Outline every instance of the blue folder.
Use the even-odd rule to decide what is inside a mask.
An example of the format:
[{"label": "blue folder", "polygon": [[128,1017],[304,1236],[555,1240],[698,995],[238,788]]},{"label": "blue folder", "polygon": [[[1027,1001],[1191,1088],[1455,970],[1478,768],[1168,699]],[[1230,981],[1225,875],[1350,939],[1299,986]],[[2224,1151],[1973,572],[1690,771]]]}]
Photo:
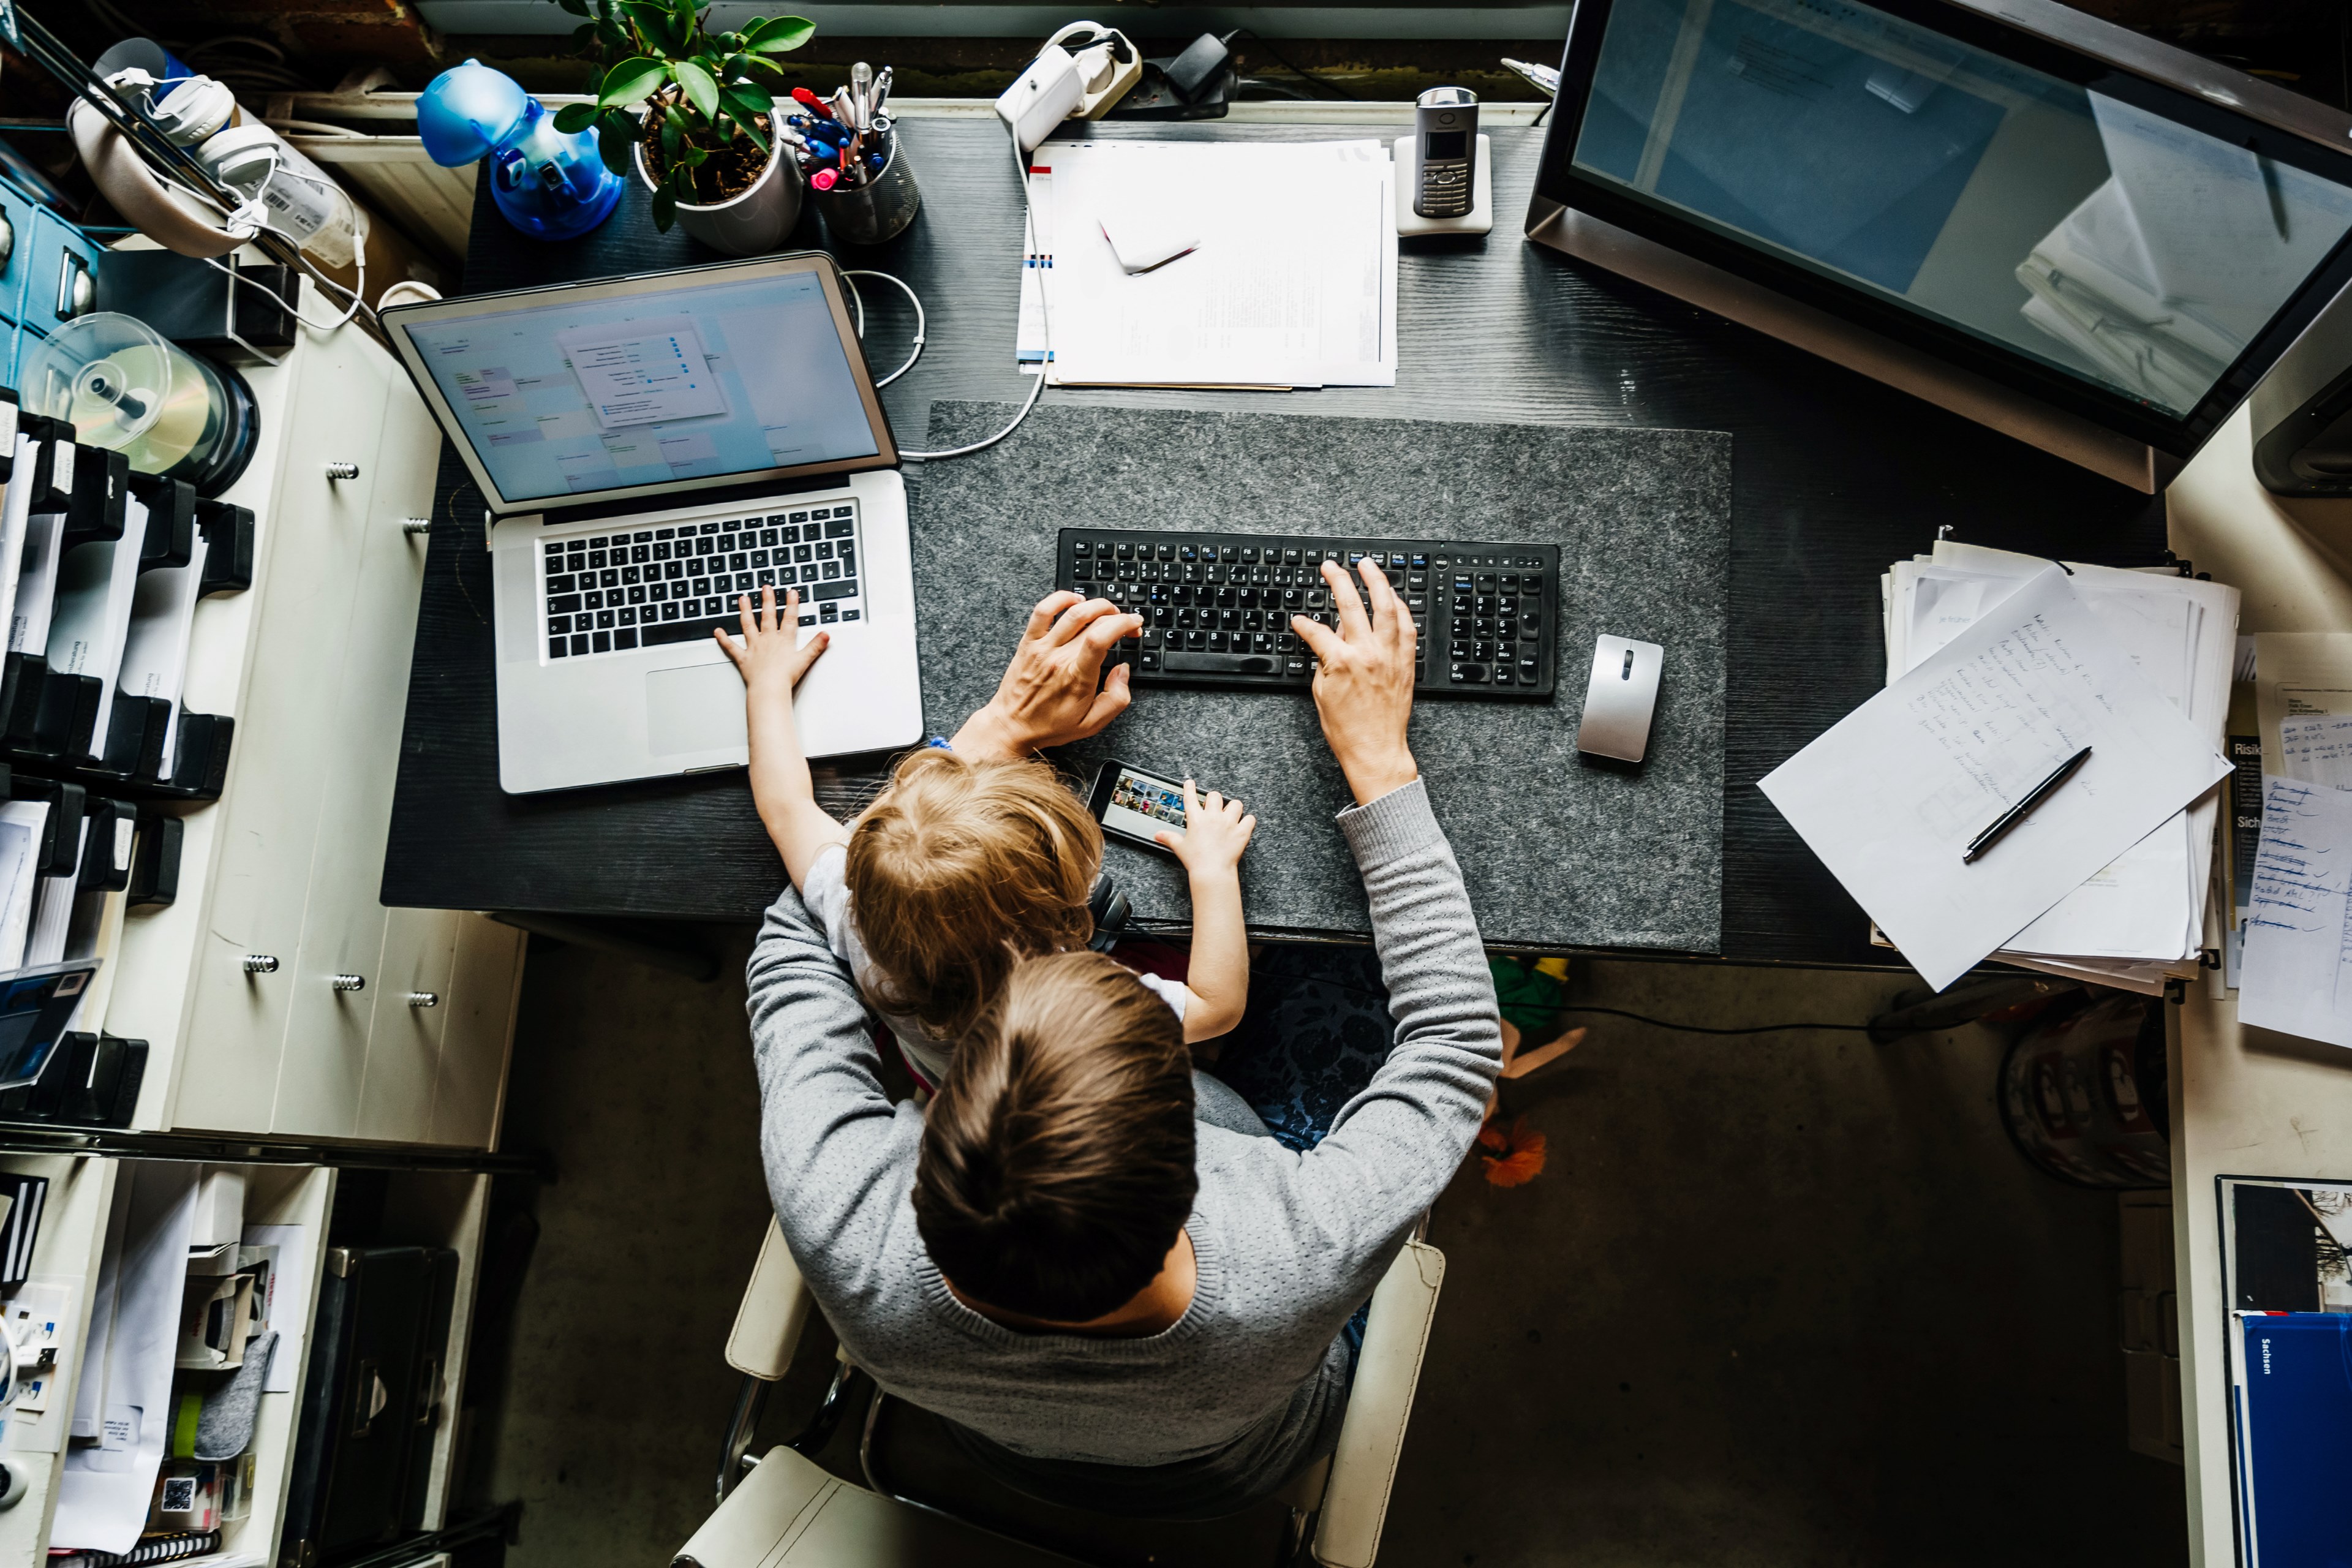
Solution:
[{"label": "blue folder", "polygon": [[2270,1313],[2235,1312],[2232,1383],[2240,1559],[2245,1568],[2352,1568],[2352,1515],[2347,1509],[2347,1478],[2352,1478],[2352,1315],[2337,1313]]}]

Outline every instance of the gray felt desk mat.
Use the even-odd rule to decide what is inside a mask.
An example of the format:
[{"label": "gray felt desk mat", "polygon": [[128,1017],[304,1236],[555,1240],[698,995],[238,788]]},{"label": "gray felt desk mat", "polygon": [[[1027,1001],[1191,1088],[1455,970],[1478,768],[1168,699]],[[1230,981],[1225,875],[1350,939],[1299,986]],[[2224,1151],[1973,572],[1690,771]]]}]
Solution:
[{"label": "gray felt desk mat", "polygon": [[[1066,526],[1294,531],[1562,545],[1560,673],[1551,703],[1417,700],[1411,742],[1490,943],[1719,951],[1726,597],[1732,437],[1723,432],[1445,423],[1132,408],[1045,406],[989,451],[908,470],[926,714],[943,730],[990,698],[1033,604],[1051,590],[1057,531]],[[1147,687],[1107,733],[1055,755],[1082,784],[1114,755],[1236,794],[1260,819],[1241,872],[1251,927],[1356,936],[1370,931],[1362,884],[1331,817],[1350,800],[1306,692],[1223,692]],[[1647,762],[1631,770],[1580,762],[1574,742],[1597,633],[1659,642],[1667,652]],[[1143,919],[1189,922],[1187,888],[1174,861],[1113,842],[1109,868]],[[986,437],[1012,416],[1003,403],[934,402],[927,444],[940,450]]]}]

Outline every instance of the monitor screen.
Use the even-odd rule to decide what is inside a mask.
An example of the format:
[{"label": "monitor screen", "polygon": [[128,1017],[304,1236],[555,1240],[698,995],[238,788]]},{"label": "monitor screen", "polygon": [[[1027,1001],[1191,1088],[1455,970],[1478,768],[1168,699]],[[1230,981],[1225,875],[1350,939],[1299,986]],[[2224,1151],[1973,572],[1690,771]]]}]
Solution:
[{"label": "monitor screen", "polygon": [[877,455],[877,442],[821,279],[809,270],[584,300],[562,295],[508,310],[398,323],[498,491],[509,502],[751,474]]},{"label": "monitor screen", "polygon": [[1612,0],[1571,151],[1575,174],[1643,205],[1772,255],[2170,420],[2189,416],[2352,230],[2352,187],[2295,163],[2147,108],[2157,89],[2089,71],[2081,85],[1855,0]]}]

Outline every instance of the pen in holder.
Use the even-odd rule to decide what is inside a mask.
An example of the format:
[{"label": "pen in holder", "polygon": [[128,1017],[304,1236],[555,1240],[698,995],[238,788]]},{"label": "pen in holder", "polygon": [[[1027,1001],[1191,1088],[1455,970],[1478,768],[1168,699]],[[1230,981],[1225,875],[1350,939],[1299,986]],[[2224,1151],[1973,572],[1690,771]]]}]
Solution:
[{"label": "pen in holder", "polygon": [[872,133],[881,142],[882,164],[859,184],[839,183],[827,189],[812,188],[811,195],[833,237],[842,243],[863,246],[880,244],[897,237],[910,224],[919,208],[920,195],[910,166],[893,129]]}]

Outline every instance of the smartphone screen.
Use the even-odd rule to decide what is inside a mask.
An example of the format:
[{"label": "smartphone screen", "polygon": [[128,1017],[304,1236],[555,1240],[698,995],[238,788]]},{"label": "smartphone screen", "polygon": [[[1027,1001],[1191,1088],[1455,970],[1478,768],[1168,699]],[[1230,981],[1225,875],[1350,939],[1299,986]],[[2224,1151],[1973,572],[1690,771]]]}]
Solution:
[{"label": "smartphone screen", "polygon": [[1442,162],[1459,161],[1466,156],[1468,144],[1466,132],[1432,132],[1424,137],[1424,160],[1428,162]]},{"label": "smartphone screen", "polygon": [[1149,844],[1156,833],[1169,829],[1181,831],[1187,824],[1181,785],[1139,771],[1120,762],[1106,764],[1107,782],[1098,780],[1095,798],[1097,816],[1106,831]]}]

